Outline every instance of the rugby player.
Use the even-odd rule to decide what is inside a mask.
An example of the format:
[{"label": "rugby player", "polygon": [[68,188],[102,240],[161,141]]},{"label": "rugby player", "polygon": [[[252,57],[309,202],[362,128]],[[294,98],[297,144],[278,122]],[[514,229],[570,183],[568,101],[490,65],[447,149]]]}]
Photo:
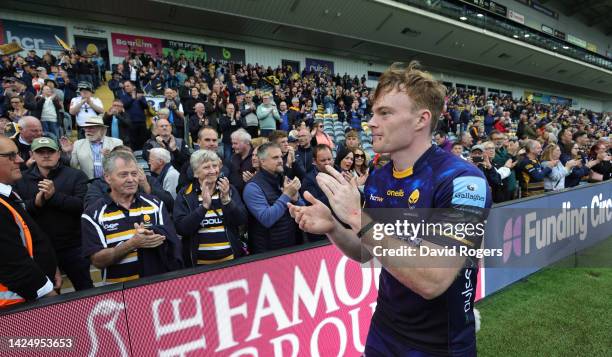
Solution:
[{"label": "rugby player", "polygon": [[375,256],[375,247],[396,248],[417,247],[415,255],[399,257],[376,257],[382,265],[378,301],[369,332],[364,352],[366,356],[476,356],[475,322],[473,308],[477,279],[478,264],[470,257],[445,255],[435,257],[419,253],[421,248],[459,247],[480,248],[483,235],[458,236],[441,234],[429,236],[422,240],[403,239],[397,235],[374,238],[373,228],[376,222],[372,217],[373,209],[390,208],[401,209],[405,212],[421,212],[436,209],[452,210],[452,214],[440,213],[436,219],[451,222],[483,222],[486,217],[486,209],[491,206],[491,194],[485,178],[476,166],[443,150],[432,144],[432,134],[443,109],[446,91],[442,84],[434,80],[430,74],[419,69],[418,62],[407,64],[393,64],[381,77],[375,93],[373,108],[374,115],[369,122],[372,133],[374,152],[390,154],[391,162],[371,173],[365,185],[365,211],[360,210],[360,196],[355,182],[348,182],[333,167],[328,167],[328,174],[318,173],[317,181],[330,202],[331,210],[307,192],[303,196],[313,205],[300,207],[289,204],[291,214],[302,229],[313,234],[325,234],[348,257],[359,262],[367,262]]}]

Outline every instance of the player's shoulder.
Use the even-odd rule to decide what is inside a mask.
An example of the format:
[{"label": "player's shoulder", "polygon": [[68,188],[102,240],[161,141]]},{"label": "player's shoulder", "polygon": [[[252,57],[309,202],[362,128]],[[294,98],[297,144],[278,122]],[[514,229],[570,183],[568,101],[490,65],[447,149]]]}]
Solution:
[{"label": "player's shoulder", "polygon": [[456,178],[465,176],[468,177],[477,177],[485,179],[485,177],[481,170],[475,165],[463,159],[443,150],[439,149],[433,152],[433,154],[431,159],[432,177],[437,180],[439,184],[446,182],[455,180]]}]

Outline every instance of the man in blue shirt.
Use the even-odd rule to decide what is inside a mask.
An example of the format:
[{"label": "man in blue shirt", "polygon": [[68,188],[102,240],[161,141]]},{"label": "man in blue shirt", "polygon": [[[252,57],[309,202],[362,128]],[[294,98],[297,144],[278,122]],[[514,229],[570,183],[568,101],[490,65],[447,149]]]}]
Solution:
[{"label": "man in blue shirt", "polygon": [[282,154],[280,147],[273,143],[266,143],[258,147],[257,155],[260,162],[260,171],[246,184],[243,195],[244,201],[250,214],[249,221],[249,249],[251,253],[257,253],[289,247],[295,245],[299,240],[301,233],[289,214],[286,204],[291,203],[300,206],[304,204],[299,195],[300,183],[299,178],[289,179],[283,175],[284,169]]},{"label": "man in blue shirt", "polygon": [[[482,231],[459,235],[460,223],[482,224],[491,203],[491,195],[484,176],[475,166],[432,145],[431,138],[443,108],[446,89],[429,74],[420,70],[417,62],[407,65],[394,64],[380,78],[374,97],[373,116],[369,123],[372,132],[374,152],[387,153],[393,161],[370,173],[364,189],[366,211],[360,211],[360,196],[355,181],[347,182],[342,175],[329,166],[326,174],[322,173],[317,176],[317,181],[329,200],[332,211],[308,192],[303,197],[313,205],[306,207],[299,207],[289,204],[291,214],[302,229],[312,234],[325,234],[348,257],[359,262],[366,262],[375,257],[382,265],[378,300],[365,347],[365,356],[476,356],[475,322],[473,310],[478,267],[471,254],[443,254],[439,256],[427,254],[428,249],[453,248],[460,252],[463,248],[478,249],[482,243]],[[405,223],[410,215],[424,218],[424,223],[450,224],[455,229],[454,233],[434,229],[433,234],[417,234],[420,239],[414,239],[395,229],[381,233],[380,217],[395,213],[401,214]],[[383,256],[380,247],[404,252],[411,251],[400,256]],[[372,209],[385,209],[382,213]]]}]

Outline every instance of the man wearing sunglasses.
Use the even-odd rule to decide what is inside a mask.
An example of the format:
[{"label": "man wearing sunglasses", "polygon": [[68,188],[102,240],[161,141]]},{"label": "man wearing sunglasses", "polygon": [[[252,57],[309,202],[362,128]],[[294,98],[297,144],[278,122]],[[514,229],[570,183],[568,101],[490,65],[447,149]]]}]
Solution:
[{"label": "man wearing sunglasses", "polygon": [[13,190],[11,186],[23,177],[19,166],[23,161],[19,155],[16,145],[8,138],[0,137],[0,221],[3,227],[0,231],[0,309],[47,296],[58,295],[53,289],[59,289],[61,285],[61,276],[58,271],[54,251],[47,237],[26,211],[22,199]]}]

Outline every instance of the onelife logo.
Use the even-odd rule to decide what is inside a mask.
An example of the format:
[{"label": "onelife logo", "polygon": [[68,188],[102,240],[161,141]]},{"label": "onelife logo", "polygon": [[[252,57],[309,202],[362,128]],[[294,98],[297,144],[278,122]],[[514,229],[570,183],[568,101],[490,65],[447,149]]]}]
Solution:
[{"label": "onelife logo", "polygon": [[506,263],[509,259],[512,253],[517,257],[522,255],[522,237],[521,233],[522,223],[522,216],[518,216],[513,222],[513,218],[509,218],[506,222],[504,229],[503,238],[503,262]]}]

